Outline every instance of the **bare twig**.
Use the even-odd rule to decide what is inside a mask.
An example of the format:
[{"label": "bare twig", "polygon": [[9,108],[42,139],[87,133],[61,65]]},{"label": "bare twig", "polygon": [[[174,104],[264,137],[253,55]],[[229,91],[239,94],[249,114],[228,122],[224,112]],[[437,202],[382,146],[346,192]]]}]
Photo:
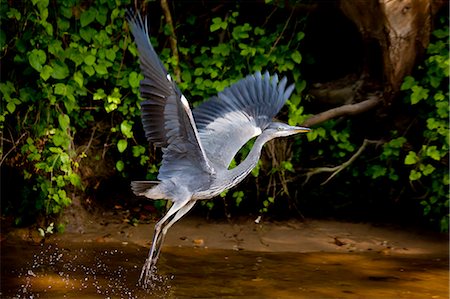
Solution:
[{"label": "bare twig", "polygon": [[306,173],[306,178],[303,184],[306,184],[312,176],[321,173],[327,172],[331,172],[332,174],[320,185],[324,185],[326,184],[341,171],[350,165],[360,156],[367,146],[368,144],[372,144],[379,145],[384,143],[383,141],[379,140],[372,140],[364,139],[363,143],[356,153],[348,160],[340,165],[333,167],[321,167],[315,168]]},{"label": "bare twig", "polygon": [[270,56],[273,51],[276,47],[279,42],[284,34],[285,31],[293,15],[294,11],[292,8],[291,13],[286,21],[284,26],[280,34],[277,38],[273,45],[272,46],[270,50],[268,55],[266,56]]},{"label": "bare twig", "polygon": [[368,99],[360,103],[343,105],[339,107],[331,109],[315,115],[306,120],[302,125],[310,127],[334,118],[343,116],[348,115],[354,115],[362,113],[372,109],[382,102],[381,96],[375,95],[371,95]]},{"label": "bare twig", "polygon": [[[13,146],[9,149],[7,153],[4,155],[3,156],[0,162],[0,167],[6,159],[9,154],[14,151],[19,144],[22,138],[26,136],[27,134],[28,133],[23,133],[17,140],[17,141],[12,140],[12,142]],[[12,139],[12,136],[11,137]],[[3,141],[3,138],[2,139]]]},{"label": "bare twig", "polygon": [[168,0],[161,0],[160,3],[165,17],[166,23],[168,26],[170,31],[170,35],[169,39],[173,57],[175,62],[174,68],[174,72],[175,80],[178,82],[180,82],[181,75],[181,71],[179,65],[179,55],[177,45],[177,40],[170,10],[168,3]]}]

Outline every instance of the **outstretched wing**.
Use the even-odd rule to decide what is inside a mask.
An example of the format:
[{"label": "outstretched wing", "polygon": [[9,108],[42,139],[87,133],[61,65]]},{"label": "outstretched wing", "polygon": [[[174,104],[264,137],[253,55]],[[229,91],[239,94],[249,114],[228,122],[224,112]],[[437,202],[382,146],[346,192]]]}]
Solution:
[{"label": "outstretched wing", "polygon": [[271,123],[273,118],[281,109],[292,92],[294,84],[286,88],[286,77],[279,81],[276,74],[271,78],[267,71],[263,76],[258,72],[254,75],[250,75],[225,89],[216,96],[198,106],[193,111],[201,142],[209,159],[214,162],[215,167],[223,167],[228,168],[231,161],[238,151],[244,145],[253,137],[258,135]]},{"label": "outstretched wing", "polygon": [[210,174],[214,172],[202,147],[188,102],[178,89],[160,60],[150,42],[147,26],[147,20],[143,21],[140,15],[128,12],[127,19],[139,51],[140,67],[145,79],[140,82],[141,97],[147,99],[141,103],[141,117],[147,140],[163,150],[163,161],[159,171],[158,179],[162,180],[174,177],[186,177],[186,174],[195,175]]}]

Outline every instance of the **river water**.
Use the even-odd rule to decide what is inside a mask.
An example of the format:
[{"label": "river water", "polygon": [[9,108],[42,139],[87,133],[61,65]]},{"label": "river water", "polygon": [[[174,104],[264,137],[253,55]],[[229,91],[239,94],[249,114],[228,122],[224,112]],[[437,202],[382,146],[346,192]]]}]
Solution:
[{"label": "river water", "polygon": [[3,240],[1,244],[1,298],[205,298],[448,298],[449,266],[448,256],[418,255],[388,255],[378,252],[365,252],[329,253],[323,252],[301,253],[280,253],[224,250],[218,249],[173,247],[164,247],[159,262],[159,277],[154,289],[145,290],[136,284],[148,249],[137,245],[122,243],[68,242],[37,245],[33,243]]}]

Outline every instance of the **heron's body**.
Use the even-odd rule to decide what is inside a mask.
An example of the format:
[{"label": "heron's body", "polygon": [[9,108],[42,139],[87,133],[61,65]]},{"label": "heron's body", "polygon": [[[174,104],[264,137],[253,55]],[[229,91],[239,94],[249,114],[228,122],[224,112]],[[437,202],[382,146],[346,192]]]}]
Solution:
[{"label": "heron's body", "polygon": [[[156,146],[162,148],[163,159],[158,176],[158,181],[132,181],[132,189],[135,194],[153,199],[167,199],[173,203],[166,215],[156,224],[151,250],[141,275],[142,282],[147,285],[151,279],[151,274],[156,264],[163,241],[168,229],[192,208],[197,200],[209,199],[238,184],[248,175],[257,164],[264,144],[273,138],[286,136],[308,131],[307,128],[290,126],[286,124],[272,121],[273,117],[278,113],[293,90],[293,85],[286,87],[286,78],[279,81],[277,75],[271,76],[267,73],[250,75],[234,84],[191,111],[188,103],[175,84],[161,62],[149,41],[148,30],[140,16],[128,16],[128,20],[138,48],[141,67],[144,77],[140,84],[141,96],[146,100],[141,103],[142,121],[147,140]],[[250,152],[244,160],[234,168],[229,169],[230,163],[241,147],[253,137],[257,137]]]}]

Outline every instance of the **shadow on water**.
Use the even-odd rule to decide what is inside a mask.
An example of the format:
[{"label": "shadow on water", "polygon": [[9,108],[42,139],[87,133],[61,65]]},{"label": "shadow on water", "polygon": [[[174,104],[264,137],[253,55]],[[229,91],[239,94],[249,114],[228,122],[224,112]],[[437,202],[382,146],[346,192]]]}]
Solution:
[{"label": "shadow on water", "polygon": [[23,242],[9,243],[5,240],[2,244],[1,271],[1,298],[8,298],[382,298],[448,298],[448,257],[426,256],[389,256],[378,253],[270,253],[192,248],[164,247],[159,263],[160,281],[157,288],[151,291],[144,290],[136,285],[144,261],[147,254],[147,249],[135,245],[115,243],[76,243],[33,245]]}]

